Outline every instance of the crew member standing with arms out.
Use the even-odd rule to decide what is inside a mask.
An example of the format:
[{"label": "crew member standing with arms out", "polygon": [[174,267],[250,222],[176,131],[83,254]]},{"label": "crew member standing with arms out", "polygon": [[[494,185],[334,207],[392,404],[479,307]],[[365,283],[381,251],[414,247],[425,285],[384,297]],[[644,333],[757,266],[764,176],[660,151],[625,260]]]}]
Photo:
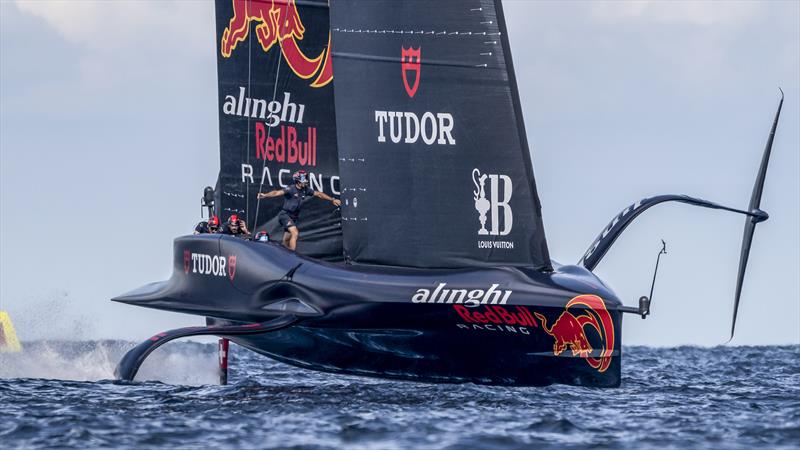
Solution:
[{"label": "crew member standing with arms out", "polygon": [[272,198],[284,196],[284,203],[282,209],[278,216],[280,224],[284,228],[283,245],[294,252],[299,234],[297,226],[301,205],[304,199],[312,196],[331,202],[337,207],[341,206],[341,201],[333,198],[322,192],[314,190],[308,186],[308,178],[307,173],[303,170],[293,173],[293,178],[294,184],[283,189],[279,189],[257,195],[257,199]]}]

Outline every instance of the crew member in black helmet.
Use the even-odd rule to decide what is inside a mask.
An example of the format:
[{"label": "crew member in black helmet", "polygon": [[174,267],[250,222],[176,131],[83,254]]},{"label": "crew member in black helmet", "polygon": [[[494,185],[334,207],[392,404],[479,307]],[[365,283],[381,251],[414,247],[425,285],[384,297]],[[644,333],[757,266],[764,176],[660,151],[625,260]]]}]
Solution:
[{"label": "crew member in black helmet", "polygon": [[294,252],[296,245],[299,234],[297,223],[299,216],[301,204],[305,198],[313,196],[331,202],[338,208],[341,204],[340,200],[333,198],[322,192],[314,190],[308,186],[308,174],[303,170],[293,173],[293,180],[294,184],[282,189],[275,190],[265,193],[258,193],[257,199],[272,198],[284,196],[284,203],[282,209],[278,216],[280,224],[284,228],[283,245]]},{"label": "crew member in black helmet", "polygon": [[219,220],[218,216],[214,215],[209,218],[209,221],[203,221],[199,222],[195,229],[193,234],[198,234],[217,233],[219,226]]},{"label": "crew member in black helmet", "polygon": [[222,228],[219,233],[237,236],[248,237],[250,234],[245,222],[239,218],[236,214],[230,216],[228,221]]}]

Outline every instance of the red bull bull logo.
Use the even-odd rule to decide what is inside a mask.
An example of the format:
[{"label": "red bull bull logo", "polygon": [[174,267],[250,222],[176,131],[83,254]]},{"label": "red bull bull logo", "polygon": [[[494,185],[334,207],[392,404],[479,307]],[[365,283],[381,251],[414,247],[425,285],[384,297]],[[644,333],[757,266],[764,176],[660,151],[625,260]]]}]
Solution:
[{"label": "red bull bull logo", "polygon": [[326,48],[315,58],[308,57],[300,48],[298,42],[302,40],[306,30],[300,18],[295,0],[232,0],[234,14],[222,35],[220,50],[223,57],[228,58],[236,48],[238,44],[246,39],[250,31],[252,23],[256,23],[255,33],[263,51],[268,53],[277,43],[280,48],[284,59],[295,74],[302,79],[314,79],[310,86],[316,88],[323,87],[332,81],[333,76],[330,40],[330,32]]},{"label": "red bull bull logo", "polygon": [[[593,295],[580,295],[570,300],[566,305],[565,310],[549,328],[547,324],[547,320],[541,313],[533,313],[541,322],[543,330],[555,339],[553,350],[557,357],[570,348],[573,356],[579,356],[585,359],[590,366],[601,372],[606,371],[611,364],[615,342],[614,325],[610,314],[607,310],[604,302],[600,297]],[[592,329],[599,335],[603,344],[598,356],[593,349],[586,334],[586,329]],[[582,308],[583,313],[573,314],[570,309],[577,310],[576,306]]]}]

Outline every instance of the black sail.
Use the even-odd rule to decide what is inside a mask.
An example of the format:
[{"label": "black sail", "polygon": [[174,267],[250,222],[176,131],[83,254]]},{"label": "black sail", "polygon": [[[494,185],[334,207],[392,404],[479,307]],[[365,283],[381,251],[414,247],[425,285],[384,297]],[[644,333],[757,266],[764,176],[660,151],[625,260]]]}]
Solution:
[{"label": "black sail", "polygon": [[[279,239],[283,232],[276,217],[282,206],[282,198],[257,200],[256,193],[289,185],[293,171],[303,169],[310,173],[311,187],[337,197],[340,191],[338,166],[330,48],[329,10],[327,1],[287,0],[216,0],[216,13],[220,144],[219,209],[222,221],[235,213],[246,219],[251,230],[266,230]],[[302,238],[298,244],[298,251],[307,255],[328,260],[340,260],[342,256],[340,214],[330,203],[310,198],[302,208],[299,223]]]},{"label": "black sail", "polygon": [[334,62],[337,133],[342,181],[342,214],[345,258],[356,263],[434,268],[507,265],[550,269],[550,262],[500,0],[332,0],[330,12]]}]

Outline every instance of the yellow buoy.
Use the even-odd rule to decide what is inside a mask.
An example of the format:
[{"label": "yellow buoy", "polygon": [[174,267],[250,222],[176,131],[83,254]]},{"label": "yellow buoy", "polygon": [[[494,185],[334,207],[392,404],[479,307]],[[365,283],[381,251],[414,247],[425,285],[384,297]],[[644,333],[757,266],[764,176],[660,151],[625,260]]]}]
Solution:
[{"label": "yellow buoy", "polygon": [[0,352],[17,352],[21,351],[21,345],[18,339],[9,315],[4,311],[0,311]]}]

